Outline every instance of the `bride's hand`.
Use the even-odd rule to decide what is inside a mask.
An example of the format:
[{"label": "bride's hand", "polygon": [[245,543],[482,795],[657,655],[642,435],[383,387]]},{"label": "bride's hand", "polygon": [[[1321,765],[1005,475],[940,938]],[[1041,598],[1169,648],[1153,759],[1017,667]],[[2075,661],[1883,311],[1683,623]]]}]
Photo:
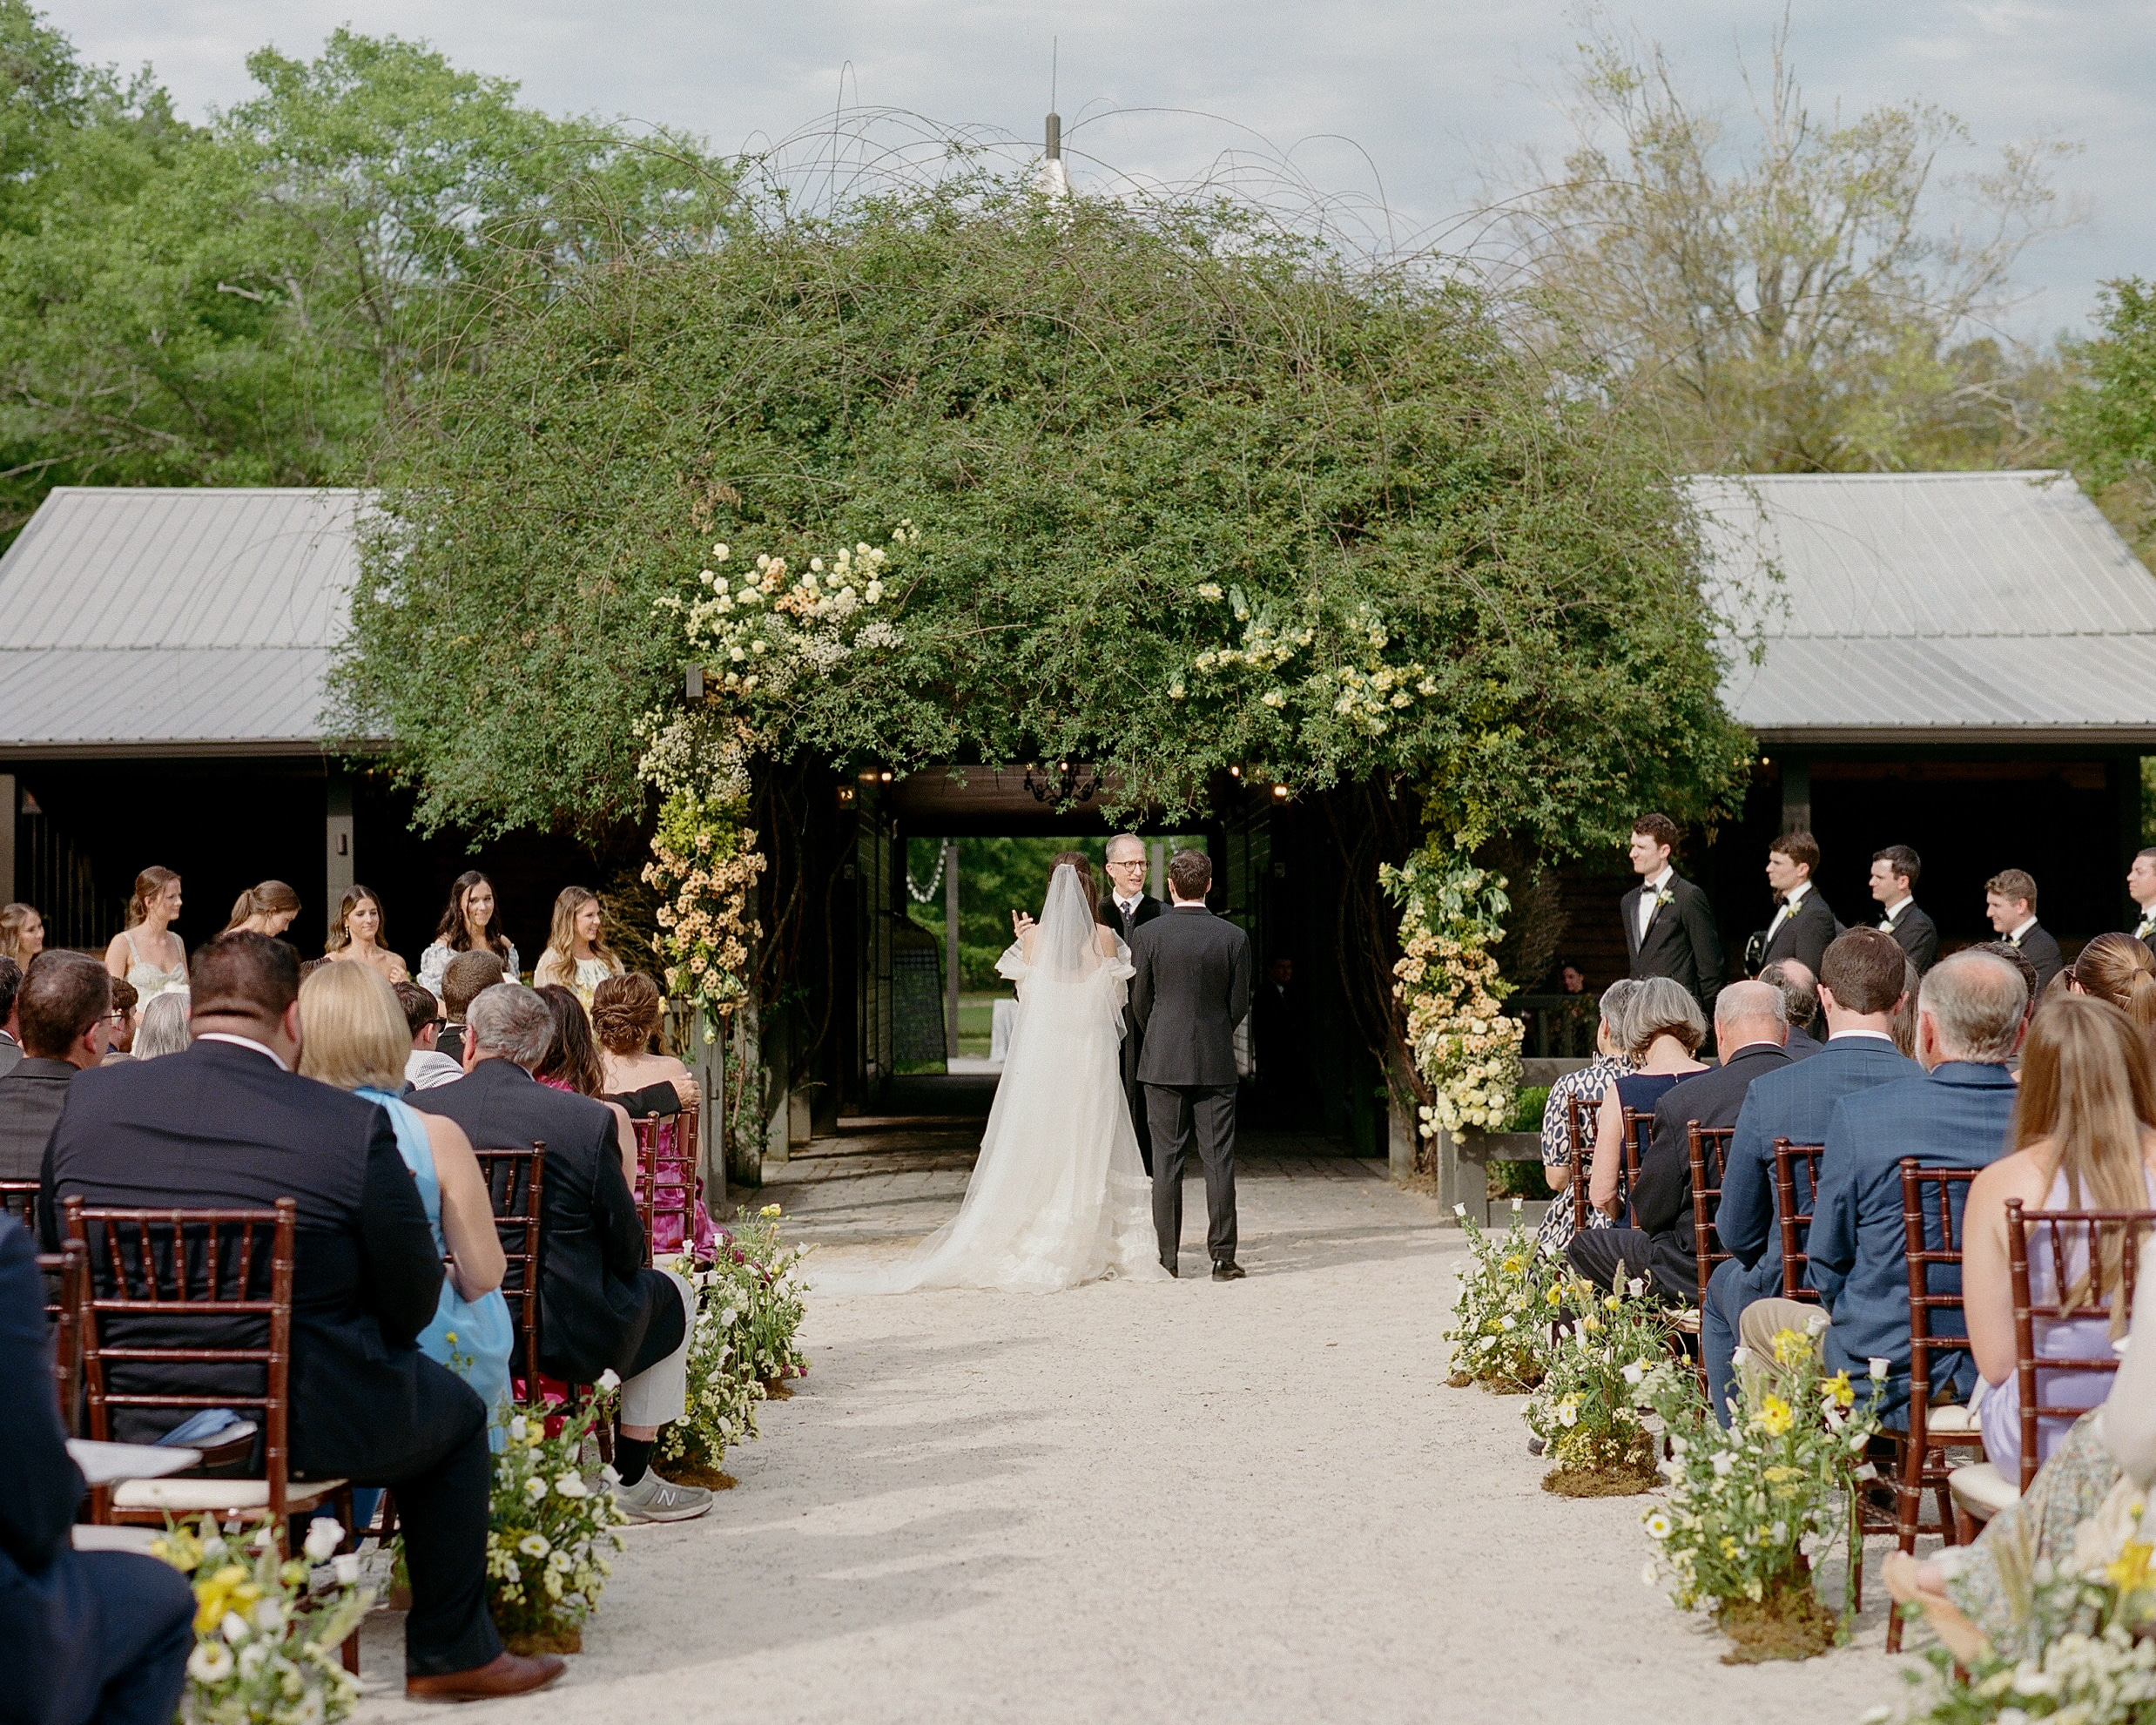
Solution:
[{"label": "bride's hand", "polygon": [[1022,942],[1028,932],[1035,927],[1034,919],[1023,911],[1014,910],[1012,913],[1013,927],[1014,938]]}]

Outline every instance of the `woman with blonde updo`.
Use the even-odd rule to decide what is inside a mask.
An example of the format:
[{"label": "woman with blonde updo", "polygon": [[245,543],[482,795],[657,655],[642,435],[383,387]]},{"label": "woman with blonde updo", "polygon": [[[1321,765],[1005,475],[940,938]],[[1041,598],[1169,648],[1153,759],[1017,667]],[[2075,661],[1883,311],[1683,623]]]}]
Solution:
[{"label": "woman with blonde updo", "polygon": [[181,878],[171,870],[153,865],[138,873],[126,911],[125,930],[110,943],[104,959],[109,974],[132,984],[145,1004],[165,994],[188,992],[185,951],[183,942],[170,929],[182,909]]}]

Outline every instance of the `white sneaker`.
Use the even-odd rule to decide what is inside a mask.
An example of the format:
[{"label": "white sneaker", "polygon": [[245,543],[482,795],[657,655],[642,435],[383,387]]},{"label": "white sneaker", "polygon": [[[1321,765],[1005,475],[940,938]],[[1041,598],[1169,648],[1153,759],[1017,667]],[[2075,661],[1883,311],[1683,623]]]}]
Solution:
[{"label": "white sneaker", "polygon": [[613,1486],[610,1488],[616,1506],[633,1522],[673,1522],[697,1518],[709,1512],[713,1494],[709,1489],[677,1484],[664,1479],[648,1466],[643,1476],[635,1486]]}]

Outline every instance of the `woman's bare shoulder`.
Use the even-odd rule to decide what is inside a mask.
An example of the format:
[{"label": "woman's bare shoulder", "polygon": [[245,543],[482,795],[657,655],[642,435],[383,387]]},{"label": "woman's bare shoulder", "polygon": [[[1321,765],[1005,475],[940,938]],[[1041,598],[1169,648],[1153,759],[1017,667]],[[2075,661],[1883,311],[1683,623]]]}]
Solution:
[{"label": "woman's bare shoulder", "polygon": [[1104,924],[1097,924],[1096,934],[1099,949],[1105,956],[1115,957],[1117,953],[1120,943],[1118,938],[1113,930]]}]

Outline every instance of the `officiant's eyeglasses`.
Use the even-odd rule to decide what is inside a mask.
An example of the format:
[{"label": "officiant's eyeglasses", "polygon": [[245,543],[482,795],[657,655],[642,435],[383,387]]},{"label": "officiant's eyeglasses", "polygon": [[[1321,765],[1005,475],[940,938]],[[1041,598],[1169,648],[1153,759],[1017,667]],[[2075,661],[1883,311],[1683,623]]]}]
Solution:
[{"label": "officiant's eyeglasses", "polygon": [[1148,866],[1145,859],[1142,857],[1107,862],[1106,866],[1110,869],[1135,868],[1143,870]]}]

